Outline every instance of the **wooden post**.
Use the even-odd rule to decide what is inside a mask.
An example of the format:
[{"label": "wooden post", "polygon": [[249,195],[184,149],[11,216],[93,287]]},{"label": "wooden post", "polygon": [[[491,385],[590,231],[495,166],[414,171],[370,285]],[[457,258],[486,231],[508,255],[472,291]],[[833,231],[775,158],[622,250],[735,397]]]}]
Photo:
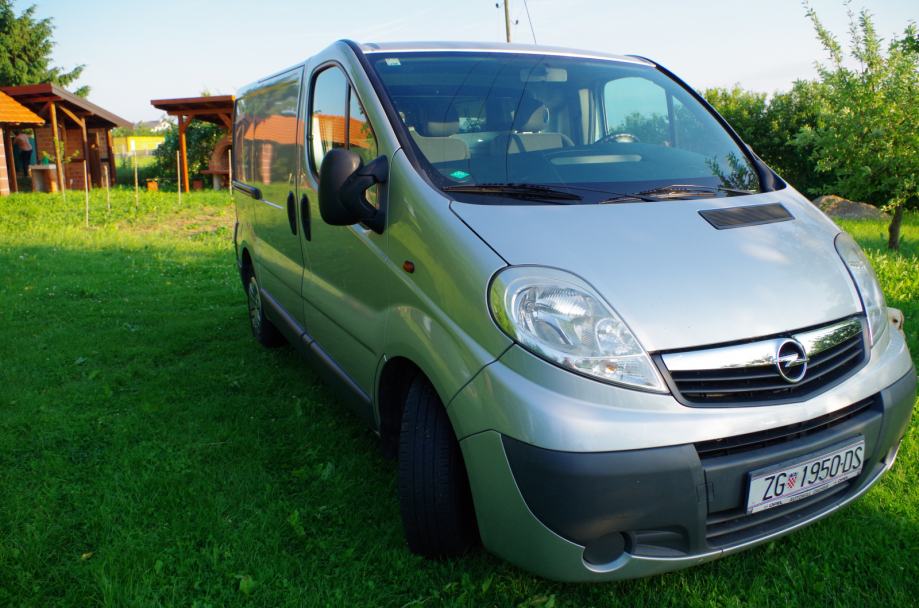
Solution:
[{"label": "wooden post", "polygon": [[116,176],[113,141],[110,128],[105,130],[108,151],[108,157],[107,155],[109,169],[108,172],[109,177]]},{"label": "wooden post", "polygon": [[181,171],[181,164],[180,153],[181,152],[177,151],[176,156],[177,180],[178,204],[181,208],[182,202],[182,194]]},{"label": "wooden post", "polygon": [[139,205],[139,193],[138,174],[138,170],[136,154],[136,145],[133,139],[131,139],[131,149],[133,161],[134,178],[135,192],[135,202],[134,211],[135,215],[137,214]]},{"label": "wooden post", "polygon": [[[58,108],[80,128],[81,143],[84,169],[85,179],[91,178],[91,172],[89,168],[89,151],[90,151],[87,125],[86,120],[67,108],[64,104]],[[66,129],[65,131],[65,141],[66,139]]]},{"label": "wooden post", "polygon": [[[106,195],[106,202],[107,210],[110,214],[111,211],[109,181],[109,168],[108,164],[102,165],[104,177],[104,183]],[[112,153],[110,149],[109,154]]]},{"label": "wooden post", "polygon": [[61,110],[80,128],[81,134],[81,140],[83,160],[84,180],[84,186],[89,174],[88,168],[89,156],[89,150],[88,133],[85,119],[78,116],[69,110],[65,106],[61,106]]},{"label": "wooden post", "polygon": [[2,137],[8,171],[9,190],[12,193],[18,192],[18,177],[17,173],[18,157],[18,152],[12,143],[12,130],[8,129],[6,133],[0,128],[0,137]]},{"label": "wooden post", "polygon": [[89,185],[86,181],[89,177],[89,148],[88,135],[85,123],[85,120],[81,125],[81,133],[83,152],[83,154],[84,185],[88,187]]},{"label": "wooden post", "polygon": [[228,148],[227,152],[228,160],[228,169],[227,188],[230,195],[232,196],[233,190],[233,185],[232,187],[233,179],[232,151],[232,148]]},{"label": "wooden post", "polygon": [[56,107],[56,103],[51,102],[50,107],[51,125],[53,142],[55,159],[56,163],[58,187],[66,199],[66,193],[64,174],[64,169],[61,156]]},{"label": "wooden post", "polygon": [[188,121],[186,119],[183,115],[178,115],[179,139],[179,148],[182,168],[181,183],[184,188],[186,193],[190,192],[189,183],[186,141],[186,130]]},{"label": "wooden post", "polygon": [[87,164],[84,160],[83,167],[84,191],[85,200],[84,215],[84,221],[85,227],[89,228],[89,219],[90,201],[87,166]]}]

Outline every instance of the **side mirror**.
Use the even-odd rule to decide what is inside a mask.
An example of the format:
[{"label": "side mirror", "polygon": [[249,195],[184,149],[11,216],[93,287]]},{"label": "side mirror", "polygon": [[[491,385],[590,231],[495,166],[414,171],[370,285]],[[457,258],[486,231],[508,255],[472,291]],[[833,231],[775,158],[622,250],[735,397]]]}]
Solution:
[{"label": "side mirror", "polygon": [[388,176],[388,161],[386,156],[381,156],[364,166],[359,155],[343,148],[335,148],[326,154],[321,163],[319,179],[319,206],[322,219],[330,225],[351,225],[357,223],[361,223],[381,235],[385,225],[385,207],[382,199],[379,210],[366,200],[366,191],[375,184],[384,183]]}]

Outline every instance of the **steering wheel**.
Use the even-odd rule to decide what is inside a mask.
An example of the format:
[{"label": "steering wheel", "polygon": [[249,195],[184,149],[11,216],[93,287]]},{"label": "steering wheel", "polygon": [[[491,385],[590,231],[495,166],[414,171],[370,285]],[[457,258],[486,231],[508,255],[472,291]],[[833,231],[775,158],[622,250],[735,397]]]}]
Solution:
[{"label": "steering wheel", "polygon": [[639,138],[633,134],[625,132],[610,132],[597,140],[594,144],[608,143],[614,141],[618,143],[635,143],[640,142]]}]

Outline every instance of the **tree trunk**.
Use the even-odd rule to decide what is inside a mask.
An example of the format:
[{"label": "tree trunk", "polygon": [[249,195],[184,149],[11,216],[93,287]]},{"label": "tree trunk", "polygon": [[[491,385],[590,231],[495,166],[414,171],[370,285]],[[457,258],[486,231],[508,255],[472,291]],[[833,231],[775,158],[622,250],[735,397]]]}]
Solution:
[{"label": "tree trunk", "polygon": [[893,217],[888,229],[889,235],[888,244],[888,248],[892,250],[899,250],[900,230],[904,213],[905,204],[899,204],[894,211]]}]

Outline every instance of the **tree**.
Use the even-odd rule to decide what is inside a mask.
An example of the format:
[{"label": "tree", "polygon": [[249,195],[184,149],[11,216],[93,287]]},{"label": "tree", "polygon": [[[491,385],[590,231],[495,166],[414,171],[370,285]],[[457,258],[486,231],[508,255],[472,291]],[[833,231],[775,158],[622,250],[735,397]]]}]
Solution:
[{"label": "tree", "polygon": [[770,101],[766,114],[769,132],[771,136],[765,151],[782,176],[790,182],[794,187],[811,196],[817,196],[829,193],[832,184],[835,180],[835,174],[831,171],[818,171],[813,145],[798,139],[798,134],[803,130],[816,124],[819,111],[818,93],[820,82],[800,80],[794,82],[792,88],[788,91],[776,93]]},{"label": "tree", "polygon": [[704,91],[704,96],[766,163],[798,189],[810,195],[825,194],[829,182],[833,179],[832,173],[818,173],[815,168],[816,162],[813,158],[813,146],[797,142],[797,135],[806,126],[813,127],[816,123],[818,108],[816,97],[816,89],[820,84],[809,81],[796,81],[790,91],[776,93],[769,99],[765,93],[747,91],[736,85],[731,89],[711,88]]},{"label": "tree", "polygon": [[766,115],[768,105],[766,94],[744,90],[736,83],[732,89],[720,88],[711,88],[704,91],[703,96],[728,122],[742,138],[748,144],[765,160],[764,149],[769,139],[768,126]]},{"label": "tree", "polygon": [[[54,27],[51,18],[36,19],[34,15],[36,7],[32,5],[25,9],[18,17],[15,13],[12,0],[0,0],[0,71],[0,86],[10,86],[49,83],[65,87],[77,80],[80,76],[85,66],[79,65],[68,71],[51,65],[51,56],[54,44],[52,36]],[[73,92],[84,97],[89,93],[89,86],[83,86]]]},{"label": "tree", "polygon": [[869,201],[886,207],[894,213],[889,229],[888,248],[897,249],[904,208],[919,202],[919,65],[916,25],[912,23],[905,29],[903,39],[895,41],[885,51],[869,12],[849,13],[850,55],[858,67],[849,68],[841,45],[833,33],[824,27],[812,7],[805,5],[818,39],[829,56],[829,65],[817,65],[821,86],[816,89],[819,106],[816,125],[804,128],[797,138],[802,146],[813,146],[818,170],[835,174],[834,186],[839,194],[851,199]]},{"label": "tree", "polygon": [[[202,170],[207,169],[210,157],[217,143],[226,133],[225,129],[207,122],[195,120],[188,123],[186,131],[186,147],[189,176],[200,175]],[[178,125],[173,125],[165,134],[165,141],[158,146],[154,152],[156,169],[154,174],[168,180],[177,180],[176,161],[176,154],[179,148]]]}]

